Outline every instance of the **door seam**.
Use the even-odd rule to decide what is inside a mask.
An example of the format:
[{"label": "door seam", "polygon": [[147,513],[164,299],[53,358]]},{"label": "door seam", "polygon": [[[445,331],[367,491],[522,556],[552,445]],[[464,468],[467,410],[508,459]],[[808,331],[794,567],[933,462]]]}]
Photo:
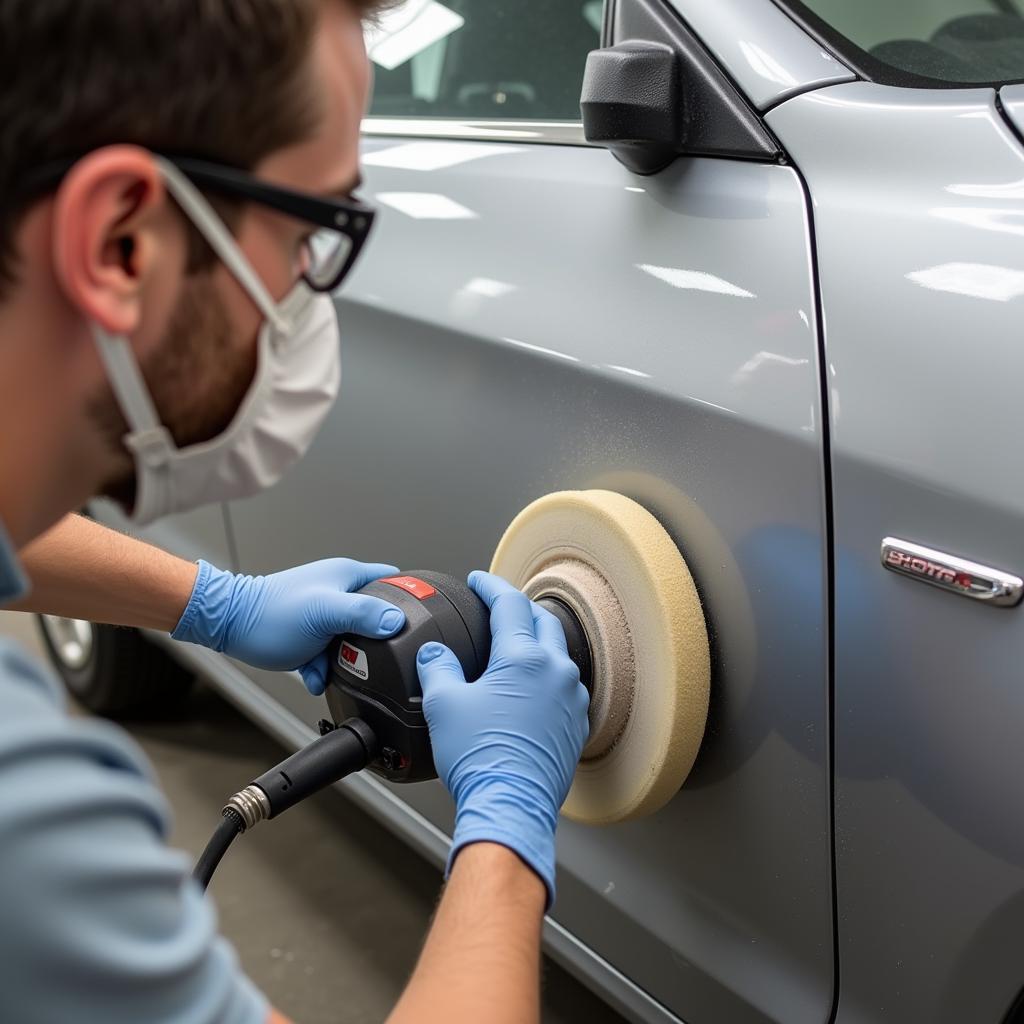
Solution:
[{"label": "door seam", "polygon": [[833,977],[832,1000],[827,1021],[834,1024],[838,1014],[840,986],[840,963],[838,889],[836,851],[835,663],[836,593],[834,502],[831,431],[832,426],[829,378],[814,210],[809,186],[798,166],[790,163],[801,185],[807,221],[812,295],[815,314],[815,342],[818,359],[819,385],[821,409],[821,440],[825,533],[826,661],[827,737],[829,853],[833,957]]}]

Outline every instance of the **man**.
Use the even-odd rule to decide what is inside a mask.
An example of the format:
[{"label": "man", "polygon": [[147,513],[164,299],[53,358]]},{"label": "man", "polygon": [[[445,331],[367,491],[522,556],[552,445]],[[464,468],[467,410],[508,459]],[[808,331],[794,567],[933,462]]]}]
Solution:
[{"label": "man", "polygon": [[[369,230],[372,213],[349,196],[357,180],[358,130],[369,82],[359,18],[374,7],[365,0],[88,0],[0,0],[0,405],[0,604],[161,629],[270,668],[300,668],[312,691],[324,687],[324,643],[343,627],[386,636],[403,625],[397,608],[348,593],[394,568],[335,559],[256,579],[191,564],[67,514],[97,492],[112,495],[141,522],[206,501],[226,500],[275,481],[308,444],[337,393],[337,328],[327,294],[342,281]],[[166,811],[139,750],[110,724],[66,717],[53,679],[6,641],[0,647],[0,1020],[32,1022],[281,1022],[239,971],[182,856],[165,847]],[[502,581],[481,572],[470,582],[492,611],[493,655],[485,676],[468,686],[451,651],[427,644],[418,661],[438,772],[455,798],[457,814],[447,887],[416,971],[391,1021],[536,1021],[540,925],[553,894],[555,822],[586,736],[586,697],[556,621]]]}]

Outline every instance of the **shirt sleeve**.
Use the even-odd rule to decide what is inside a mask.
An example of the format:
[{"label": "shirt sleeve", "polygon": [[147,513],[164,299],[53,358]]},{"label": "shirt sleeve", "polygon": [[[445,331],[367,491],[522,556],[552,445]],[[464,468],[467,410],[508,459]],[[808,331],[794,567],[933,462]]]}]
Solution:
[{"label": "shirt sleeve", "polygon": [[269,1011],[266,1001],[240,971],[232,948],[218,936],[214,909],[191,878],[187,856],[165,845],[169,814],[144,755],[124,732],[105,721],[72,719],[63,707],[63,694],[54,678],[11,643],[0,644],[0,1020],[31,1024],[102,1021],[111,1024],[265,1024]]}]

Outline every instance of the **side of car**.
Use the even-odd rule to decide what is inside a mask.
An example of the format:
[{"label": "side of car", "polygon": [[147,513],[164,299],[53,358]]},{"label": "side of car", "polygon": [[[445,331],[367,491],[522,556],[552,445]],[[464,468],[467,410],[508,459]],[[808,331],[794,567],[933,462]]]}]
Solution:
[{"label": "side of car", "polygon": [[[177,518],[150,533],[173,550],[259,573],[334,553],[460,573],[486,564],[504,527],[535,496],[567,488],[607,487],[635,498],[663,522],[691,564],[713,636],[713,691],[708,733],[694,772],[672,804],[647,820],[600,829],[561,825],[558,904],[546,927],[549,948],[631,1018],[644,1021],[1001,1020],[1024,979],[1009,941],[1021,922],[1021,832],[1008,812],[1020,777],[1015,616],[886,574],[877,557],[882,536],[896,534],[1005,567],[1024,565],[1018,537],[1024,485],[1005,474],[1005,440],[1016,420],[1014,300],[1024,293],[1008,247],[1019,232],[1023,151],[1011,122],[1016,92],[989,88],[928,90],[865,81],[779,2],[644,0],[409,3],[369,41],[379,80],[363,147],[368,198],[384,211],[370,251],[337,301],[345,338],[343,398],[309,456],[278,489],[254,499]],[[584,141],[577,105],[588,51],[640,39],[671,52],[680,138],[620,138],[632,154],[656,142],[667,162],[644,176]],[[174,650],[287,743],[303,743],[323,709],[294,683],[193,648]],[[345,789],[431,857],[441,859],[452,816],[439,784],[396,787],[357,777]],[[594,110],[610,96],[593,88]]]}]

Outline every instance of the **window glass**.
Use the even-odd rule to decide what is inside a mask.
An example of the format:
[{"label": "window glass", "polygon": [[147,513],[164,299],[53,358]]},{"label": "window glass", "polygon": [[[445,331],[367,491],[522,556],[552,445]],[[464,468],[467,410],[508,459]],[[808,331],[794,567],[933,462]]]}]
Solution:
[{"label": "window glass", "polygon": [[374,66],[375,82],[370,115],[435,118],[541,120],[580,121],[579,98],[587,53],[599,46],[603,0],[406,0],[367,30],[367,48]]},{"label": "window glass", "polygon": [[[1024,22],[1022,0],[804,0],[791,6],[808,10],[846,40],[885,67],[954,84],[996,83],[1024,79]],[[855,53],[850,59],[857,64]]]}]

